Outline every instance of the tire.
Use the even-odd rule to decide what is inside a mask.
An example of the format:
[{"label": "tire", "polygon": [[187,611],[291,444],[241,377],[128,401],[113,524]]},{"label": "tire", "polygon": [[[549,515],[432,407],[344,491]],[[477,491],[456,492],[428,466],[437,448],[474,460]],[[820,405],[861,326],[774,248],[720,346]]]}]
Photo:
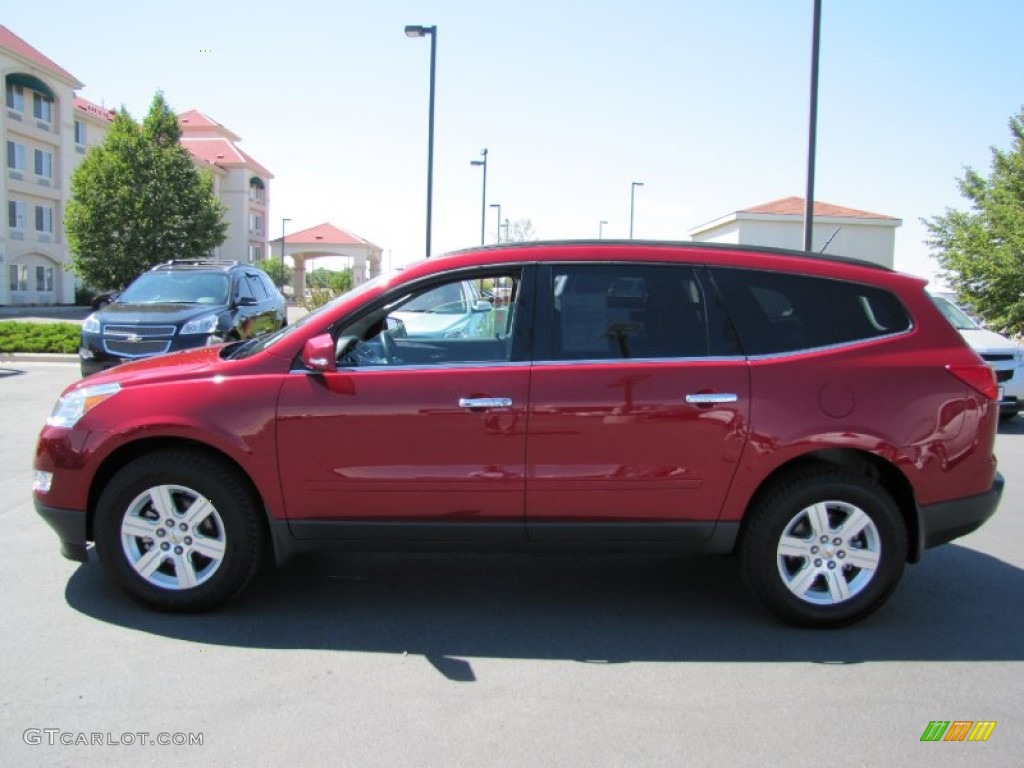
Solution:
[{"label": "tire", "polygon": [[793,474],[771,489],[748,512],[748,522],[738,549],[741,573],[747,588],[769,609],[787,622],[810,627],[837,627],[859,621],[880,608],[898,584],[907,556],[907,531],[895,501],[881,485],[865,476],[841,470],[815,469]]},{"label": "tire", "polygon": [[246,586],[257,570],[264,547],[264,531],[259,515],[259,505],[252,490],[231,466],[213,457],[195,451],[169,450],[146,455],[128,464],[111,479],[99,498],[94,525],[96,548],[102,562],[117,583],[131,595],[156,608],[169,611],[188,612],[206,610],[234,596]]}]

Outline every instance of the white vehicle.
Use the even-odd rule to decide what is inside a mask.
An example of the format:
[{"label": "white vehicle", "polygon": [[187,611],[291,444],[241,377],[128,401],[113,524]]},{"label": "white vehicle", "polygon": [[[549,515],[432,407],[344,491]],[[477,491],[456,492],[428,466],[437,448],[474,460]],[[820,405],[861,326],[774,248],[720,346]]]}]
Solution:
[{"label": "white vehicle", "polygon": [[483,298],[476,284],[470,281],[445,284],[434,290],[425,292],[402,305],[388,317],[402,322],[404,335],[410,338],[471,338],[493,337],[491,330],[491,321],[492,304]]},{"label": "white vehicle", "polygon": [[932,295],[932,299],[939,309],[973,349],[992,367],[995,372],[999,388],[1000,410],[1000,418],[1011,419],[1020,412],[1024,403],[1024,348],[1019,344],[999,334],[981,327],[956,305],[944,297]]}]

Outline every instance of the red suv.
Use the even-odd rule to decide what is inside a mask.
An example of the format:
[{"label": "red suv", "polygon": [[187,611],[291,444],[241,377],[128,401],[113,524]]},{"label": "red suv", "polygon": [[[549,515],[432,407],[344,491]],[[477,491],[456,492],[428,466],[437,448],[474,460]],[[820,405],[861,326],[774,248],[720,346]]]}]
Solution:
[{"label": "red suv", "polygon": [[[64,555],[84,562],[90,541],[115,580],[132,595],[165,610],[198,610],[215,605],[243,589],[268,551],[280,564],[296,553],[323,548],[642,551],[735,554],[747,587],[780,617],[803,625],[834,626],[858,620],[879,608],[896,586],[906,562],[916,562],[924,550],[975,530],[995,511],[1003,487],[993,452],[998,417],[997,386],[990,368],[969,348],[924,292],[925,281],[860,262],[768,249],[606,241],[515,245],[471,250],[423,262],[369,282],[272,336],[133,362],[74,384],[63,393],[40,436],[35,462],[35,507],[59,534]],[[482,296],[508,291],[500,307],[482,299],[470,305],[457,334],[442,322],[434,335],[405,327],[414,313],[446,312],[451,292]]]}]

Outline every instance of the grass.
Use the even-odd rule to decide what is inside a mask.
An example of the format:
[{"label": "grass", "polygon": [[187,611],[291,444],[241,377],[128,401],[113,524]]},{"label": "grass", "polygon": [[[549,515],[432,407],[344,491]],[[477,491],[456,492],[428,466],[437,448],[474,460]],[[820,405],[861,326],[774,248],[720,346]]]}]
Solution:
[{"label": "grass", "polygon": [[61,322],[51,323],[38,323],[15,321],[0,321],[0,352],[63,353],[74,353],[78,351],[81,327],[77,324]]}]

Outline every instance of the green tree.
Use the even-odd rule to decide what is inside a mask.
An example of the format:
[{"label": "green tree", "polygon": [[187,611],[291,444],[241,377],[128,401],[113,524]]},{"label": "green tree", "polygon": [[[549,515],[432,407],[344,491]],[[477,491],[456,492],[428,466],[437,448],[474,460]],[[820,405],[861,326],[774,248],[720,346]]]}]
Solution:
[{"label": "green tree", "polygon": [[255,262],[253,265],[265,272],[279,289],[291,283],[293,278],[293,269],[279,260],[272,257]]},{"label": "green tree", "polygon": [[306,284],[308,289],[304,296],[296,297],[299,305],[310,311],[312,311],[352,288],[353,282],[353,273],[351,269],[335,271],[324,268],[318,268],[306,274]]},{"label": "green tree", "polygon": [[212,174],[196,169],[187,150],[179,142],[181,134],[176,117],[159,91],[140,127],[123,108],[117,113],[104,143],[92,149],[71,176],[71,197],[63,220],[72,256],[71,268],[86,284],[107,288],[121,288],[146,269],[172,258],[204,257],[226,239],[227,225],[223,218],[224,209],[214,194]]},{"label": "green tree", "polygon": [[322,268],[318,268],[306,274],[306,285],[311,288],[326,288],[332,290],[336,296],[351,289],[353,282],[353,274],[351,268],[338,271]]},{"label": "green tree", "polygon": [[945,214],[923,222],[931,235],[926,241],[943,270],[943,274],[961,301],[968,304],[994,328],[1015,335],[1024,332],[1024,109],[1008,121],[1013,142],[1009,151],[993,147],[991,172],[986,179],[968,166],[963,177],[957,180],[961,195],[971,202],[970,210],[947,209]]}]

